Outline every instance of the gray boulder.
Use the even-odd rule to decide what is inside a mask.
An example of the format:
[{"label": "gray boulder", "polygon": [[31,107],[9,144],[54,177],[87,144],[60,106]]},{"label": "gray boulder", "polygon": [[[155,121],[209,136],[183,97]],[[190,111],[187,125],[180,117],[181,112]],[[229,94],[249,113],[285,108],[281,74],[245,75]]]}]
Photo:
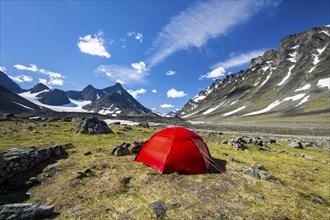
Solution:
[{"label": "gray boulder", "polygon": [[291,142],[291,144],[290,142],[288,146],[294,148],[303,149],[303,145],[299,142]]},{"label": "gray boulder", "polygon": [[265,170],[264,171],[264,167],[262,166],[263,168],[259,167],[253,168],[255,167],[245,167],[241,169],[241,172],[245,174],[249,175],[257,179],[263,179],[270,182],[276,182],[278,179],[274,176],[270,174]]},{"label": "gray boulder", "polygon": [[93,116],[88,118],[87,118],[82,122],[79,124],[76,130],[77,133],[90,134],[106,134],[113,133],[113,132],[104,121],[98,119],[97,117]]},{"label": "gray boulder", "polygon": [[36,204],[30,204],[19,203],[15,204],[8,204],[1,206],[0,207],[0,219],[14,220],[19,219],[38,219],[46,217],[52,215],[54,211],[55,207],[56,206],[48,206]]},{"label": "gray boulder", "polygon": [[161,200],[157,200],[153,202],[149,205],[149,206],[152,211],[153,211],[156,216],[156,217],[161,219],[164,218],[165,213],[167,208],[166,203]]}]

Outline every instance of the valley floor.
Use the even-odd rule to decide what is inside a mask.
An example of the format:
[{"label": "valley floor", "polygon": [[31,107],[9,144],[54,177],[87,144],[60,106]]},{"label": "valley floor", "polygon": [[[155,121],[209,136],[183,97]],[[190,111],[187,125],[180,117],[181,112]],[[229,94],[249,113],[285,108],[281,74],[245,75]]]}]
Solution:
[{"label": "valley floor", "polygon": [[[215,172],[204,175],[157,174],[149,167],[134,161],[135,155],[121,156],[110,156],[109,151],[118,144],[146,140],[162,126],[147,128],[132,125],[132,130],[126,129],[124,125],[109,125],[115,134],[90,135],[74,133],[78,122],[43,122],[18,120],[14,121],[0,121],[0,153],[15,147],[27,147],[31,146],[50,147],[56,144],[70,146],[66,149],[67,157],[48,165],[36,176],[42,183],[29,189],[24,197],[16,194],[0,195],[1,200],[5,199],[11,202],[42,203],[49,205],[55,205],[56,219],[157,219],[149,204],[159,199],[166,204],[166,210],[162,218],[167,219],[330,219],[330,187],[329,182],[330,174],[330,159],[329,144],[327,140],[312,144],[301,149],[289,147],[290,141],[296,141],[294,136],[291,140],[280,137],[260,137],[268,149],[261,149],[253,144],[257,139],[255,132],[260,133],[276,132],[276,126],[265,126],[269,129],[259,129],[250,122],[245,122],[239,126],[238,122],[228,122],[210,127],[202,124],[194,125],[200,129],[195,131],[201,135],[208,146],[219,172]],[[256,178],[248,174],[243,170],[254,169],[262,165],[267,174],[274,176],[277,180],[271,181],[266,178]],[[231,143],[240,138],[247,141],[245,150],[236,150]],[[283,130],[279,133],[300,134],[300,130],[293,130],[288,127],[288,133]],[[302,130],[314,130],[307,123]],[[81,178],[80,174],[87,171],[91,174]],[[241,135],[245,131],[250,131],[250,134]],[[284,129],[289,124],[281,124]],[[326,124],[320,124],[320,128]]]}]

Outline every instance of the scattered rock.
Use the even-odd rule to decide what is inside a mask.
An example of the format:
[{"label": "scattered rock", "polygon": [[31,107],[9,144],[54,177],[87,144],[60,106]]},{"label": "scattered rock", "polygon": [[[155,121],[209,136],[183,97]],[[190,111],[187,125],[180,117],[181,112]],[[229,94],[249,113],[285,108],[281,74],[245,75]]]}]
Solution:
[{"label": "scattered rock", "polygon": [[128,148],[131,154],[138,154],[145,143],[145,141],[141,141],[143,142],[133,142],[133,144]]},{"label": "scattered rock", "polygon": [[319,169],[320,168],[314,167],[311,169],[318,171]]},{"label": "scattered rock", "polygon": [[233,162],[240,163],[244,163],[242,161],[235,158],[233,158],[229,159]]},{"label": "scattered rock", "polygon": [[285,153],[287,151],[283,150],[280,150],[279,153]]},{"label": "scattered rock", "polygon": [[299,142],[291,142],[291,144],[290,142],[288,146],[294,148],[303,149],[303,145]]},{"label": "scattered rock", "polygon": [[123,143],[118,145],[109,152],[110,155],[121,156],[128,155],[130,154],[130,150],[128,148],[132,145],[128,143],[123,142],[125,143]]},{"label": "scattered rock", "polygon": [[25,186],[29,188],[34,186],[42,184],[41,183],[41,181],[35,177],[32,177],[24,183]]},{"label": "scattered rock", "polygon": [[157,218],[164,218],[167,207],[165,203],[161,200],[156,200],[158,201],[155,201],[150,204],[149,203],[149,208],[153,211]]},{"label": "scattered rock", "polygon": [[276,144],[277,143],[276,139],[270,139],[269,142],[271,144]]},{"label": "scattered rock", "polygon": [[312,199],[312,201],[316,202],[320,204],[327,204],[328,205],[329,204],[325,199],[318,195],[317,195],[312,194],[308,196]]},{"label": "scattered rock", "polygon": [[138,125],[145,128],[150,128],[149,123],[147,122],[142,122]]},{"label": "scattered rock", "polygon": [[83,154],[83,155],[88,156],[86,155],[91,155],[93,153],[90,151],[88,151]]},{"label": "scattered rock", "polygon": [[267,181],[274,182],[276,182],[278,179],[274,176],[268,173],[264,170],[256,169],[258,168],[249,167],[245,167],[240,170],[240,171],[245,174],[249,175],[257,179],[263,179]]},{"label": "scattered rock", "polygon": [[61,156],[64,152],[64,148],[60,145],[54,145],[53,147],[54,151],[54,155],[57,156]]},{"label": "scattered rock", "polygon": [[77,174],[76,179],[82,179],[93,175],[93,173],[91,169],[89,168],[85,169],[87,170],[82,171],[78,171]]},{"label": "scattered rock", "polygon": [[260,200],[264,200],[265,198],[262,194],[256,193],[252,194],[255,195],[253,196]]},{"label": "scattered rock", "polygon": [[268,151],[272,151],[273,150],[266,145],[261,145],[263,146],[256,146],[258,150]]},{"label": "scattered rock", "polygon": [[106,134],[113,133],[113,132],[104,121],[98,119],[97,117],[93,116],[92,117],[86,118],[84,121],[79,124],[76,130],[77,133],[90,134]]},{"label": "scattered rock", "polygon": [[245,150],[246,148],[242,143],[237,142],[236,144],[235,142],[233,146],[235,150]]},{"label": "scattered rock", "polygon": [[223,156],[228,156],[228,154],[227,153],[223,153]]},{"label": "scattered rock", "polygon": [[149,175],[159,175],[160,173],[156,171],[150,171],[146,174]]},{"label": "scattered rock", "polygon": [[226,215],[224,214],[222,210],[218,210],[217,208],[217,210],[213,210],[214,215],[216,219],[225,219],[226,217]]},{"label": "scattered rock", "polygon": [[302,154],[301,156],[306,159],[312,161],[316,161],[316,159],[314,157],[307,155]]},{"label": "scattered rock", "polygon": [[7,204],[0,207],[0,219],[12,219],[10,220],[19,219],[39,219],[44,218],[53,214],[55,207],[56,206],[48,206],[36,204],[15,203],[17,204]]},{"label": "scattered rock", "polygon": [[102,150],[102,148],[98,148],[97,147],[96,152],[101,152]]}]

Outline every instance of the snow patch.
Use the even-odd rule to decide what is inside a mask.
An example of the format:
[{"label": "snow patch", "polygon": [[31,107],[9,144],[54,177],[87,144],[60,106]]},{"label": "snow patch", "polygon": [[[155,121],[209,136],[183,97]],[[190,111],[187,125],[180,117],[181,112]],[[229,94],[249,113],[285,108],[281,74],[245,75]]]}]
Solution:
[{"label": "snow patch", "polygon": [[291,73],[292,69],[296,66],[294,65],[290,67],[288,73],[287,74],[280,83],[276,84],[279,86],[280,86],[286,82],[284,81],[287,81],[291,75]]},{"label": "snow patch", "polygon": [[218,105],[215,107],[211,108],[206,111],[201,114],[204,114],[205,115],[210,113],[214,111],[220,107],[225,103],[223,101],[222,103]]},{"label": "snow patch", "polygon": [[242,107],[236,109],[232,111],[228,112],[224,114],[222,114],[222,116],[226,116],[224,117],[231,115],[240,111],[246,108],[246,106],[242,106]]},{"label": "snow patch", "polygon": [[296,63],[297,62],[296,58],[297,52],[296,51],[294,52],[289,54],[290,58],[286,59],[289,60],[291,62]]},{"label": "snow patch", "polygon": [[297,45],[293,47],[290,49],[295,49],[299,48],[300,45]]},{"label": "snow patch", "polygon": [[265,108],[258,111],[253,112],[243,115],[244,116],[248,116],[260,114],[265,113],[271,110],[277,106],[281,104],[286,101],[296,101],[301,99],[306,95],[302,93],[291,97],[287,97],[285,98],[281,101],[277,100],[269,105]]},{"label": "snow patch", "polygon": [[322,79],[318,80],[317,86],[321,88],[328,87],[329,90],[330,88],[330,78],[324,78],[326,79]]},{"label": "snow patch", "polygon": [[330,36],[330,35],[328,31],[323,30],[318,32],[319,33],[324,33],[329,36]]},{"label": "snow patch", "polygon": [[306,90],[310,89],[311,85],[312,84],[307,84],[302,87],[295,90],[295,92]]},{"label": "snow patch", "polygon": [[103,120],[108,124],[119,122],[124,125],[135,126],[133,125],[138,125],[141,123],[137,122],[133,122],[128,120],[110,119],[105,119],[107,120]]},{"label": "snow patch", "polygon": [[48,108],[54,111],[61,112],[91,112],[83,109],[82,108],[82,107],[91,103],[91,101],[85,101],[70,99],[70,103],[65,105],[57,106],[48,105],[41,103],[38,99],[37,95],[45,91],[41,91],[41,92],[30,94],[32,93],[28,92],[20,93],[19,95],[24,98],[37,105]]},{"label": "snow patch", "polygon": [[239,101],[240,100],[236,100],[231,103],[229,104],[232,105],[233,105]]},{"label": "snow patch", "polygon": [[308,99],[310,96],[309,95],[305,97],[299,102],[301,103],[299,103],[294,107],[296,107],[308,101]]},{"label": "snow patch", "polygon": [[17,102],[13,101],[12,102],[21,106],[27,109],[34,110],[36,109],[34,109],[29,107]]}]

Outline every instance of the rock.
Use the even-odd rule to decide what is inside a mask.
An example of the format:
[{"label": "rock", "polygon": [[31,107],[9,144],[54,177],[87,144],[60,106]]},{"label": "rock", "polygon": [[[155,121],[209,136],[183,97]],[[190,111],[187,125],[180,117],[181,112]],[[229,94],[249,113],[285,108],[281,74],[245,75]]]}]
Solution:
[{"label": "rock", "polygon": [[234,147],[235,150],[244,150],[247,148],[241,143],[234,143],[233,147]]},{"label": "rock", "polygon": [[308,160],[312,161],[316,161],[316,159],[314,157],[307,155],[302,154],[301,156]]},{"label": "rock", "polygon": [[112,125],[121,125],[121,122],[114,122],[112,123],[110,124]]},{"label": "rock", "polygon": [[262,194],[256,193],[252,194],[258,199],[260,200],[264,200],[265,198]]},{"label": "rock", "polygon": [[299,142],[291,142],[291,144],[290,142],[288,146],[294,148],[303,149],[303,145]]},{"label": "rock", "polygon": [[88,151],[83,154],[83,155],[88,156],[86,155],[91,155],[93,153],[90,151]]},{"label": "rock", "polygon": [[290,218],[286,216],[277,214],[278,215],[273,215],[271,219],[274,220],[290,220]]},{"label": "rock", "polygon": [[122,156],[130,154],[129,146],[130,148],[131,144],[127,143],[123,142],[125,143],[123,143],[118,145],[109,152],[110,155],[121,156]]},{"label": "rock", "polygon": [[101,152],[102,150],[102,148],[98,148],[97,147],[96,152]]},{"label": "rock", "polygon": [[95,116],[91,116],[91,117],[85,119],[84,121],[79,124],[76,130],[77,133],[90,134],[106,134],[113,133],[113,132],[104,121],[100,120],[96,117]]},{"label": "rock", "polygon": [[39,219],[47,217],[53,214],[55,207],[56,206],[48,206],[36,204],[15,203],[17,204],[7,204],[0,207],[0,219],[14,220],[19,219]]},{"label": "rock", "polygon": [[149,175],[159,175],[159,172],[155,171],[150,171],[146,174]]},{"label": "rock", "polygon": [[315,202],[320,204],[324,204],[328,205],[329,204],[325,199],[318,195],[316,195],[312,194],[308,196]]},{"label": "rock", "polygon": [[227,153],[223,153],[223,156],[228,156],[228,154]]},{"label": "rock", "polygon": [[93,173],[91,169],[89,168],[85,169],[87,170],[82,171],[78,171],[77,174],[76,179],[82,179],[93,175]]},{"label": "rock", "polygon": [[258,168],[249,167],[245,167],[240,170],[240,171],[245,174],[249,175],[257,179],[263,179],[267,181],[273,182],[277,181],[277,178],[274,176],[268,173],[264,170],[256,169]]},{"label": "rock", "polygon": [[255,167],[256,169],[261,170],[267,171],[267,170],[264,166],[264,165],[257,164]]},{"label": "rock", "polygon": [[320,168],[314,167],[311,169],[318,171],[319,169]]},{"label": "rock", "polygon": [[165,216],[165,214],[167,207],[165,203],[161,200],[156,200],[158,201],[155,201],[150,204],[149,203],[149,208],[153,211],[157,218],[161,218]]},{"label": "rock", "polygon": [[143,142],[133,142],[133,144],[128,148],[131,154],[138,154],[143,146],[145,142],[146,141],[141,141]]},{"label": "rock", "polygon": [[287,151],[283,150],[280,150],[279,153],[285,153]]},{"label": "rock", "polygon": [[271,144],[276,144],[276,142],[277,144],[276,139],[270,139],[269,142]]},{"label": "rock", "polygon": [[40,185],[41,183],[41,181],[35,177],[32,177],[24,183],[25,186],[29,188],[34,186],[36,185]]},{"label": "rock", "polygon": [[147,122],[142,122],[138,125],[145,128],[150,128],[149,123]]},{"label": "rock", "polygon": [[233,158],[229,159],[233,162],[240,163],[244,163],[242,161],[235,158]]},{"label": "rock", "polygon": [[226,216],[223,212],[222,210],[213,210],[214,215],[216,219],[225,219],[226,217]]},{"label": "rock", "polygon": [[271,148],[270,149],[267,145],[264,145],[260,146],[256,146],[258,150],[268,151],[272,151]]},{"label": "rock", "polygon": [[55,145],[54,147],[53,145],[54,152],[52,153],[56,156],[60,156],[64,153],[64,149],[63,148],[61,145]]}]

